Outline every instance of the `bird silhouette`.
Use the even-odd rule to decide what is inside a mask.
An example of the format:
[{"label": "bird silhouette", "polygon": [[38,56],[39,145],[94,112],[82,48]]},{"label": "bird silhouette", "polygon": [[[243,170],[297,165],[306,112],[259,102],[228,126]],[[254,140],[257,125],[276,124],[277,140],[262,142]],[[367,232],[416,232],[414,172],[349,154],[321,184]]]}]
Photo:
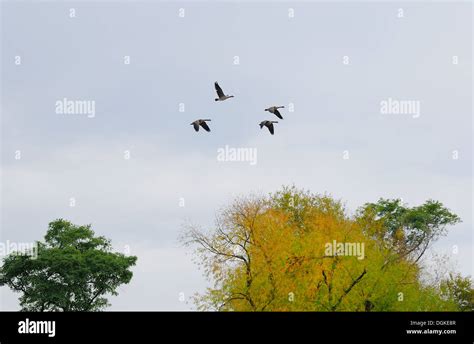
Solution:
[{"label": "bird silhouette", "polygon": [[270,113],[275,114],[278,118],[283,119],[282,115],[281,114],[278,110],[278,109],[283,108],[285,107],[283,106],[273,106],[271,107],[270,107],[266,109],[265,110],[265,111],[269,111]]},{"label": "bird silhouette", "polygon": [[279,122],[275,121],[264,120],[259,124],[261,129],[265,126],[267,127],[271,134],[272,135],[274,135],[274,123],[278,123]]},{"label": "bird silhouette", "polygon": [[210,132],[211,131],[209,127],[206,122],[207,121],[211,121],[211,119],[199,119],[189,124],[192,125],[193,125],[196,132],[198,132],[200,126],[205,130],[208,132]]},{"label": "bird silhouette", "polygon": [[215,101],[223,101],[230,98],[235,97],[232,95],[225,95],[222,89],[219,85],[217,81],[214,83],[215,87],[218,97],[219,98],[215,98]]}]

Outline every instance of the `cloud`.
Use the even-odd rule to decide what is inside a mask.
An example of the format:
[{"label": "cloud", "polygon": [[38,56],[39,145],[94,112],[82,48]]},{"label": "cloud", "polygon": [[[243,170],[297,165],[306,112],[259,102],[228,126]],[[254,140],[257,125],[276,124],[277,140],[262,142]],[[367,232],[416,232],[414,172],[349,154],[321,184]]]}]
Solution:
[{"label": "cloud", "polygon": [[[288,5],[237,6],[202,3],[186,6],[186,18],[180,18],[174,5],[140,3],[132,6],[93,7],[78,7],[78,17],[71,21],[63,6],[48,5],[39,28],[36,6],[5,5],[4,27],[9,37],[2,36],[4,56],[23,55],[22,67],[6,63],[2,76],[5,87],[2,99],[2,147],[2,240],[32,241],[42,238],[50,221],[61,216],[79,224],[92,223],[94,231],[121,245],[129,245],[139,259],[132,284],[112,301],[114,309],[185,309],[175,295],[182,289],[186,295],[207,285],[175,240],[182,224],[188,220],[210,228],[217,210],[236,196],[253,192],[267,194],[288,183],[343,199],[351,212],[363,203],[383,197],[401,197],[412,206],[431,198],[439,200],[464,219],[438,244],[441,249],[459,245],[459,261],[462,272],[471,272],[472,218],[471,75],[469,69],[470,15],[463,6],[406,7],[407,20],[400,22],[389,7],[372,4],[356,8],[342,4],[297,4],[294,21],[287,18]],[[55,101],[63,98],[96,100],[96,117],[91,119],[54,114]],[[388,97],[421,100],[421,118],[381,115],[379,103]],[[245,162],[218,162],[217,149],[226,146],[256,148],[259,162],[253,166]],[[276,125],[274,137],[257,126],[260,121],[274,116],[263,111],[269,105],[286,105],[282,120]],[[189,123],[202,116],[212,117],[212,133],[195,133]],[[236,98],[220,104],[213,102],[215,79]],[[3,306],[10,309],[17,299],[3,289]],[[457,53],[462,63],[453,67],[450,58]],[[343,66],[342,55],[350,55],[351,65]],[[123,65],[123,56],[131,55],[131,65]],[[184,114],[177,110],[181,101],[186,104]],[[21,150],[22,159],[14,160],[15,150]],[[459,160],[452,160],[453,150],[459,150]],[[238,67],[232,63],[236,54],[241,58]],[[32,24],[40,31],[31,37]],[[288,103],[294,103],[295,111],[290,113]],[[108,25],[96,27],[106,17]],[[125,150],[130,152],[130,160],[124,159]],[[186,202],[184,207],[178,206],[181,198]],[[69,207],[71,197],[76,207]]]}]

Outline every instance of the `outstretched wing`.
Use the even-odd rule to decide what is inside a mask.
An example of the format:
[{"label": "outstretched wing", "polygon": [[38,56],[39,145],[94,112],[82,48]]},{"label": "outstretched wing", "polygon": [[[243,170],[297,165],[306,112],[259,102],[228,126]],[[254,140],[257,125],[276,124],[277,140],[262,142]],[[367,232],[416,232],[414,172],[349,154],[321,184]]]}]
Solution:
[{"label": "outstretched wing", "polygon": [[279,109],[275,109],[274,113],[278,118],[283,119],[283,118],[279,111],[277,110]]},{"label": "outstretched wing", "polygon": [[217,82],[215,82],[215,87],[218,97],[222,97],[224,96],[224,92],[223,91]]},{"label": "outstretched wing", "polygon": [[200,125],[208,132],[209,132],[211,131],[209,127],[206,122],[202,121]]},{"label": "outstretched wing", "polygon": [[193,124],[195,131],[199,131],[199,124],[197,122],[193,122]]},{"label": "outstretched wing", "polygon": [[267,124],[267,126],[271,134],[274,135],[274,128],[273,123],[269,122],[271,123]]}]

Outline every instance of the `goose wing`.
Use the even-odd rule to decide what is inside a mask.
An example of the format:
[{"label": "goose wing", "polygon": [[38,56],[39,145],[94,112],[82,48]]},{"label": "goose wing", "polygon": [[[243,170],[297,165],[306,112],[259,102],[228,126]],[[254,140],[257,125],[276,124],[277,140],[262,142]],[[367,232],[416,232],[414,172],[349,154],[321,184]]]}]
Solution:
[{"label": "goose wing", "polygon": [[205,121],[204,121],[200,123],[201,126],[208,132],[210,132],[211,131],[209,127]]},{"label": "goose wing", "polygon": [[278,118],[283,119],[283,118],[279,111],[277,111],[279,110],[275,108],[274,113]]},{"label": "goose wing", "polygon": [[218,97],[223,97],[224,95],[224,93],[222,89],[217,82],[214,83],[215,87]]},{"label": "goose wing", "polygon": [[193,121],[193,126],[195,130],[195,131],[199,131],[199,124],[196,122],[198,121],[194,122]]},{"label": "goose wing", "polygon": [[265,125],[268,127],[268,128],[271,134],[274,135],[274,127],[273,123],[270,122]]}]

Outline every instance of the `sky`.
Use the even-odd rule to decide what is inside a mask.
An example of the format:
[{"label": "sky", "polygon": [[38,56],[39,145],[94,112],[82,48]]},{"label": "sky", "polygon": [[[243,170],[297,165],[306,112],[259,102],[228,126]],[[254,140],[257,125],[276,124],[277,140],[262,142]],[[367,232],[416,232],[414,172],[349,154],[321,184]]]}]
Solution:
[{"label": "sky", "polygon": [[[118,288],[119,295],[110,297],[111,310],[194,310],[190,297],[210,286],[193,260],[192,251],[179,244],[178,237],[186,222],[211,229],[217,212],[237,196],[252,193],[269,194],[284,185],[293,185],[319,193],[327,193],[345,202],[349,214],[365,203],[383,198],[400,198],[412,207],[430,199],[438,200],[461,217],[463,222],[449,228],[449,234],[434,245],[434,252],[448,255],[462,275],[473,274],[472,207],[472,10],[468,2],[367,2],[203,1],[181,2],[157,1],[3,1],[1,5],[1,188],[0,241],[22,243],[43,239],[49,222],[61,217],[77,224],[91,224],[96,233],[110,238],[116,250],[138,256],[131,283]],[[95,102],[95,115],[57,113],[56,103],[65,99]],[[225,147],[255,149],[257,162],[218,160],[218,150]],[[420,113],[383,113],[381,103],[390,99],[418,104]],[[19,310],[18,295],[0,287],[0,310]],[[195,132],[189,124],[199,118],[210,118],[211,132]],[[225,93],[236,96],[223,102],[215,102],[214,81],[219,81]],[[272,105],[284,105],[282,121],[263,110]],[[257,125],[266,120],[278,120],[273,136]]]}]

